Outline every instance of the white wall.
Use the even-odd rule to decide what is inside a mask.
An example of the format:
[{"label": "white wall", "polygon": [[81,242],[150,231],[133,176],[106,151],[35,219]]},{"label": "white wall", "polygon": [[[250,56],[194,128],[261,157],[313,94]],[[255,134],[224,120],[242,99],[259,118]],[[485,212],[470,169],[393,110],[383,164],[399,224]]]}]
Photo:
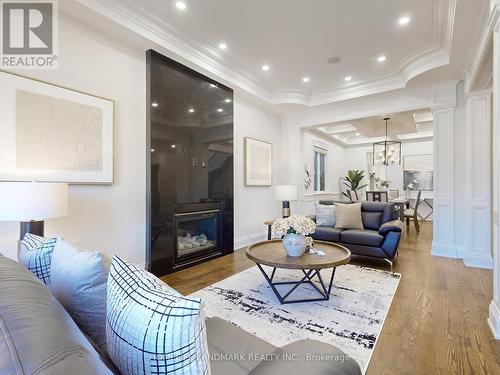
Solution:
[{"label": "white wall", "polygon": [[[279,179],[278,161],[281,127],[281,122],[278,116],[235,92],[234,107],[234,172],[235,176],[234,181],[235,235],[235,250],[259,240],[265,239],[267,229],[264,225],[264,221],[280,216],[281,203],[275,199],[275,185],[280,183]],[[245,136],[273,143],[273,185],[269,187],[244,186],[244,140]]]},{"label": "white wall", "polygon": [[[47,236],[61,236],[77,243],[86,248],[98,249],[109,256],[117,254],[130,261],[141,265],[145,263],[146,224],[146,80],[145,49],[130,45],[67,17],[61,14],[59,26],[60,44],[59,48],[60,54],[59,69],[38,71],[28,70],[17,73],[92,94],[115,100],[114,147],[114,184],[109,186],[71,185],[69,191],[69,213],[67,217],[45,221],[45,232]],[[277,181],[280,132],[280,118],[257,104],[235,93],[234,107],[235,155],[235,236],[236,246],[243,246],[257,239],[264,238],[266,231],[263,221],[278,216],[280,212],[280,203],[274,199],[274,185]],[[273,143],[275,176],[272,187],[245,187],[243,179],[243,139],[246,135]],[[0,222],[0,253],[16,259],[19,223]]]},{"label": "white wall", "polygon": [[[145,104],[145,55],[144,51],[128,46],[108,35],[102,34],[61,15],[59,23],[59,68],[53,71],[45,70],[25,70],[18,73],[77,90],[115,100],[114,147],[114,184],[110,186],[70,186],[69,215],[64,218],[46,221],[46,234],[50,236],[63,236],[85,247],[98,249],[109,255],[118,254],[133,262],[141,264],[145,262],[145,156],[146,141]],[[16,257],[19,223],[0,223],[0,252],[11,257]]]}]

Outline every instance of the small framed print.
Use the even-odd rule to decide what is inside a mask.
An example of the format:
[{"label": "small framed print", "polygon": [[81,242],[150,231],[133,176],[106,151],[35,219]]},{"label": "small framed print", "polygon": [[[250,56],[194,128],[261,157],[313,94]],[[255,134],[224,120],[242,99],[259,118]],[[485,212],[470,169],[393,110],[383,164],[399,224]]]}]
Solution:
[{"label": "small framed print", "polygon": [[245,186],[272,186],[272,165],[273,161],[272,150],[272,144],[267,142],[246,137],[245,138]]}]

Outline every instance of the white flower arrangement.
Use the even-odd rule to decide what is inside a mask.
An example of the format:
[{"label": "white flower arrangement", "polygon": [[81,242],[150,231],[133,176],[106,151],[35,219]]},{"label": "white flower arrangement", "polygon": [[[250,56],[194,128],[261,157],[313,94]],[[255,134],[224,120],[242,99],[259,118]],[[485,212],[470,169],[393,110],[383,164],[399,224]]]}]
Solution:
[{"label": "white flower arrangement", "polygon": [[279,237],[281,237],[287,234],[298,234],[306,236],[315,232],[316,226],[315,222],[305,216],[301,215],[292,215],[291,217],[276,220],[272,225],[272,232]]}]

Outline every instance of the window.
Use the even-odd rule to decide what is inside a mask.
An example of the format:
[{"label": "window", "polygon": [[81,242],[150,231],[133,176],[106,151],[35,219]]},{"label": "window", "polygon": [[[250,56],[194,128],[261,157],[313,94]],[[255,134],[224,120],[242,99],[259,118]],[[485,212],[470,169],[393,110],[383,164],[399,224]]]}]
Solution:
[{"label": "window", "polygon": [[319,148],[315,148],[314,151],[313,175],[313,181],[314,191],[317,192],[325,191],[325,179],[326,161],[327,151],[323,149]]}]

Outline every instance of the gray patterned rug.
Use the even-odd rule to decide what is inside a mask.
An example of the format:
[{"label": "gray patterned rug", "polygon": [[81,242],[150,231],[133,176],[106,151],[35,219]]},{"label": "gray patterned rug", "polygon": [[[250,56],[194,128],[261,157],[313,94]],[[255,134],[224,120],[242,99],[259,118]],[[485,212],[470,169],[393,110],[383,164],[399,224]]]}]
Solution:
[{"label": "gray patterned rug", "polygon": [[[400,280],[401,275],[354,265],[337,267],[334,283],[329,301],[312,302],[281,305],[257,267],[251,268],[197,292],[193,296],[201,297],[205,302],[205,312],[208,317],[217,316],[232,322],[247,331],[277,346],[281,346],[300,339],[313,339],[337,346],[357,361],[365,372]],[[274,281],[295,281],[302,276],[300,271],[277,269]],[[311,286],[301,286],[294,297],[317,296]],[[332,270],[322,270],[322,278],[328,281]],[[279,286],[282,295],[289,286]],[[265,267],[266,271],[270,273],[270,269]]]}]

